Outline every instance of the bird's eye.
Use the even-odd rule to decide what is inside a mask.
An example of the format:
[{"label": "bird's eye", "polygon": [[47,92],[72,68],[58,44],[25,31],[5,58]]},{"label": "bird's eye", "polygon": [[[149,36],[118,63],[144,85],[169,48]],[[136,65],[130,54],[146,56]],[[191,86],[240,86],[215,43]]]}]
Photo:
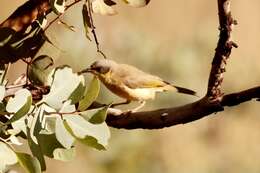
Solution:
[{"label": "bird's eye", "polygon": [[109,71],[109,67],[104,67],[96,66],[92,66],[91,69],[99,73],[104,74],[108,72]]},{"label": "bird's eye", "polygon": [[102,68],[100,67],[94,67],[93,69],[98,72],[100,73]]},{"label": "bird's eye", "polygon": [[101,67],[99,72],[103,74],[107,73],[108,71],[109,73],[110,68],[108,67],[102,67],[102,69]]}]

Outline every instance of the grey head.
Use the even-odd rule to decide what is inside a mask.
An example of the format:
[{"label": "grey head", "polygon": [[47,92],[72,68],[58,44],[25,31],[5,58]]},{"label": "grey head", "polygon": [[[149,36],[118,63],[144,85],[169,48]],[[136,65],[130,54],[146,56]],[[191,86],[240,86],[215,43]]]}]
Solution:
[{"label": "grey head", "polygon": [[103,59],[96,61],[93,63],[92,64],[90,67],[90,69],[93,73],[98,74],[105,74],[110,71],[118,65],[117,63],[111,60],[106,59]]}]

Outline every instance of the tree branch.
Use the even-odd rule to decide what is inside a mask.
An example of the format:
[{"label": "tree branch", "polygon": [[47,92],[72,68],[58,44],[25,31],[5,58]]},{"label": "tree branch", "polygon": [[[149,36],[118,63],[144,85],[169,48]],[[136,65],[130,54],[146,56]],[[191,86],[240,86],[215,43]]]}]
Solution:
[{"label": "tree branch", "polygon": [[198,101],[193,103],[178,107],[161,109],[152,111],[142,112],[123,114],[118,116],[109,114],[106,121],[109,126],[117,128],[134,129],[138,128],[149,129],[156,129],[173,126],[175,125],[188,123],[197,120],[214,113],[223,111],[225,106],[234,106],[247,101],[254,99],[260,99],[260,86],[258,87],[239,92],[226,95],[223,97],[222,101],[218,102],[219,101],[212,102],[207,96]]},{"label": "tree branch", "polygon": [[[123,113],[118,116],[115,110],[114,113],[109,113],[106,121],[109,126],[117,128],[136,129],[136,128],[153,129],[157,129],[172,126],[174,125],[188,123],[202,118],[217,112],[223,111],[225,106],[234,106],[253,99],[260,99],[260,86],[236,93],[225,95],[221,92],[221,85],[223,81],[223,74],[225,70],[227,60],[230,56],[232,48],[237,46],[232,40],[232,34],[233,26],[237,23],[232,17],[230,7],[230,0],[218,0],[219,28],[220,31],[219,38],[212,63],[212,67],[209,76],[207,93],[205,97],[195,102],[185,105],[177,107],[167,108],[151,111],[131,113]],[[0,24],[0,27],[7,27],[19,32],[24,32],[31,23],[40,15],[50,10],[49,0],[29,0],[15,11],[7,20]],[[10,93],[12,93],[13,89],[10,89]]]},{"label": "tree branch", "polygon": [[221,100],[223,94],[221,91],[221,85],[223,81],[224,77],[223,73],[226,71],[225,69],[227,61],[231,53],[232,47],[237,47],[237,46],[232,40],[232,35],[233,25],[237,23],[232,17],[230,7],[230,0],[218,0],[218,4],[219,24],[219,31],[220,29],[219,39],[217,44],[217,48],[215,50],[215,54],[212,62],[212,66],[211,71],[209,77],[207,94],[206,95],[212,100]]},{"label": "tree branch", "polygon": [[191,122],[217,112],[223,111],[225,106],[234,106],[239,104],[250,100],[255,98],[260,99],[260,87],[253,88],[248,90],[223,96],[221,90],[221,86],[223,79],[223,74],[225,70],[226,63],[231,53],[232,47],[238,47],[232,40],[231,33],[232,35],[233,25],[237,23],[232,17],[230,7],[230,0],[218,0],[219,28],[220,32],[216,50],[213,58],[211,71],[209,77],[208,84],[208,88],[206,96],[198,101],[182,106],[178,107],[168,108],[151,111],[143,112],[132,113],[128,113],[117,115],[110,113],[107,118],[107,124],[112,127],[119,128],[134,129],[138,128],[149,129],[157,129]]}]

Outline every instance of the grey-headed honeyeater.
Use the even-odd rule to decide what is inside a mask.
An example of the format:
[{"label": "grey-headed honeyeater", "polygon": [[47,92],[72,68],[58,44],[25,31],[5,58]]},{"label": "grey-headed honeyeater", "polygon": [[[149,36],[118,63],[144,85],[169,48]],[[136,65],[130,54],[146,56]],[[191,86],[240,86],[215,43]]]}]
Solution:
[{"label": "grey-headed honeyeater", "polygon": [[[157,92],[161,92],[170,90],[175,91],[181,93],[192,95],[196,95],[196,92],[189,89],[184,88],[173,85],[163,80],[159,77],[146,73],[140,70],[133,66],[125,64],[119,64],[114,61],[106,59],[102,59],[94,62],[90,67],[81,72],[90,72],[98,77],[105,86],[111,91],[115,94],[127,100],[123,103],[129,103],[132,101],[140,101],[141,105],[131,111],[136,111],[144,106],[146,100],[150,99],[154,99]],[[115,104],[118,105],[120,104]]]}]

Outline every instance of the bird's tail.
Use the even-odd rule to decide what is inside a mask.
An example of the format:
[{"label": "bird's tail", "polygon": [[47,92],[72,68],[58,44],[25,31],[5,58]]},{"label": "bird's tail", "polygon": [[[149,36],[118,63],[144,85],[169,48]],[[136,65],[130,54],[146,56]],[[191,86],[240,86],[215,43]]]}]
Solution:
[{"label": "bird's tail", "polygon": [[178,90],[176,91],[180,93],[187,94],[197,96],[197,93],[195,91],[185,88],[171,85]]},{"label": "bird's tail", "polygon": [[191,95],[197,96],[197,93],[195,91],[185,88],[173,85],[167,82],[164,83],[169,84],[164,87],[166,91],[167,90],[174,90],[180,93]]}]

